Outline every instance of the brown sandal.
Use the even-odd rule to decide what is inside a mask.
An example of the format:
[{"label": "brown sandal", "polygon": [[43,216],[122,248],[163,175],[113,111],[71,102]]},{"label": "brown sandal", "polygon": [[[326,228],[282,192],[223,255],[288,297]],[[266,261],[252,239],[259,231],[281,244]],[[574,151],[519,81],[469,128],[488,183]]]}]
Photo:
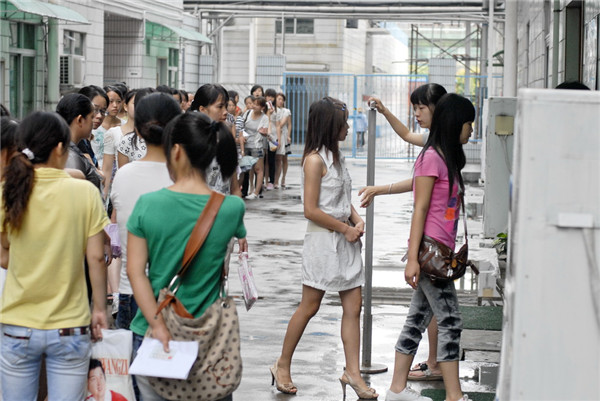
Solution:
[{"label": "brown sandal", "polygon": [[433,371],[429,369],[428,364],[424,362],[416,365],[410,370],[408,376],[408,380],[417,381],[436,381],[443,380],[442,376],[441,371],[438,373]]}]

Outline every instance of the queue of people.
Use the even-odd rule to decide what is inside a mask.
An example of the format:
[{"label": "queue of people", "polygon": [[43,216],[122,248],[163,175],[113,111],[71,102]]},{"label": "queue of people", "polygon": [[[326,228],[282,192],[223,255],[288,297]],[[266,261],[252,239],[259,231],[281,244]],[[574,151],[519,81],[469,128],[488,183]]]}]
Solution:
[{"label": "queue of people", "polygon": [[[49,399],[81,400],[86,398],[91,342],[100,339],[109,322],[106,315],[107,292],[113,300],[116,327],[133,331],[134,355],[148,331],[167,348],[172,335],[157,312],[157,296],[178,270],[186,243],[213,190],[226,195],[214,225],[177,295],[189,312],[197,318],[218,298],[222,269],[237,242],[239,252],[248,252],[242,197],[256,200],[264,190],[286,188],[287,154],[291,138],[291,112],[285,108],[285,95],[256,85],[244,100],[245,110],[238,106],[239,96],[216,84],[206,84],[191,94],[164,87],[129,90],[124,86],[88,87],[62,98],[55,112],[35,112],[18,122],[7,117],[2,118],[2,157],[1,264],[7,271],[1,306],[2,340],[0,362],[0,385],[4,400],[36,400],[40,361],[45,356]],[[428,135],[413,134],[376,98],[369,99],[403,140],[424,147],[416,160],[413,180],[360,190],[361,206],[366,207],[377,195],[413,191],[414,204],[405,280],[415,290],[407,320],[395,348],[394,375],[385,400],[428,401],[406,382],[443,375],[448,401],[467,400],[458,381],[458,346],[462,326],[453,282],[441,285],[420,274],[418,254],[422,236],[430,235],[453,249],[464,187],[461,172],[466,160],[462,148],[472,132],[475,111],[470,101],[456,94],[446,94],[441,85],[426,84],[414,91],[411,98],[418,124],[431,130]],[[360,399],[378,399],[380,393],[367,385],[360,373],[360,319],[364,273],[360,241],[366,225],[351,203],[352,182],[338,144],[348,136],[348,106],[339,99],[326,97],[311,104],[301,168],[302,199],[308,224],[302,254],[302,300],[289,322],[280,354],[269,371],[277,390],[288,395],[303,391],[292,382],[292,359],[305,328],[318,309],[326,291],[338,291],[343,311],[341,336],[346,364],[339,380],[345,397],[348,385]],[[117,223],[121,246],[116,282],[107,281],[107,266],[113,266],[109,237],[104,229],[112,221]],[[136,396],[143,400],[163,400],[144,376],[135,376]],[[427,361],[410,368],[424,329],[429,328],[430,355]],[[239,175],[238,162],[244,155],[256,159],[245,177]],[[219,400],[232,400],[231,394]]]}]

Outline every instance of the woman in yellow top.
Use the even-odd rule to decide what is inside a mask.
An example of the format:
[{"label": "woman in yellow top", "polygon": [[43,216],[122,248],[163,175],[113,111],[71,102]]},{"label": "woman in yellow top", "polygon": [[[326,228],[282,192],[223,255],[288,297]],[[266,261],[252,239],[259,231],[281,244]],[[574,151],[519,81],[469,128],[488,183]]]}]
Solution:
[{"label": "woman in yellow top", "polygon": [[[49,399],[79,401],[85,398],[91,338],[101,338],[101,328],[107,328],[105,307],[106,291],[106,274],[103,249],[104,241],[103,229],[109,222],[104,211],[99,192],[90,182],[71,178],[63,169],[67,161],[71,130],[57,113],[35,112],[23,120],[17,131],[17,151],[11,157],[5,171],[0,214],[0,226],[2,250],[0,266],[8,266],[0,313],[1,332],[0,377],[3,400],[34,401],[37,396],[41,357],[45,354]],[[93,307],[90,315],[83,265],[84,256],[88,258],[90,278],[93,290]]]}]

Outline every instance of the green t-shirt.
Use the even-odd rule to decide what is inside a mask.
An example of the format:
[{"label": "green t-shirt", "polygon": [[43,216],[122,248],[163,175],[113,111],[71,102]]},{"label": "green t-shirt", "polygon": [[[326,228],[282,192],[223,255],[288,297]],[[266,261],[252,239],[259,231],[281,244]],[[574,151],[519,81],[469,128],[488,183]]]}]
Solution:
[{"label": "green t-shirt", "polygon": [[[210,195],[198,195],[175,192],[165,188],[158,191],[140,196],[127,223],[127,230],[136,236],[146,239],[148,248],[149,279],[156,298],[161,289],[167,286],[180,268],[186,244],[198,217],[206,205]],[[243,221],[245,206],[243,200],[235,196],[227,196],[223,202],[210,232],[186,273],[177,292],[177,297],[191,314],[198,318],[218,298],[220,289],[220,277],[228,244],[232,237],[245,238],[246,230]],[[131,323],[131,329],[135,334],[144,335],[149,326],[140,309]]]}]

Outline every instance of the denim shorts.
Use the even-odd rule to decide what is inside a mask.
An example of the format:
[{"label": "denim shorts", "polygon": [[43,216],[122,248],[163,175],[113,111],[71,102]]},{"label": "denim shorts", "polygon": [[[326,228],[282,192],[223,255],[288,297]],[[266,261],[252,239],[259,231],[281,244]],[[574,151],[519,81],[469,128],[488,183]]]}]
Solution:
[{"label": "denim shorts", "polygon": [[261,148],[245,148],[245,153],[246,155],[258,158],[260,158],[264,157],[264,150]]},{"label": "denim shorts", "polygon": [[59,335],[59,329],[44,330],[4,324],[1,331],[0,378],[3,400],[35,401],[37,397],[41,362],[41,357],[45,354],[46,368],[49,400],[83,400],[87,394],[87,378],[91,351],[90,334],[81,334],[76,332],[71,335]]}]

